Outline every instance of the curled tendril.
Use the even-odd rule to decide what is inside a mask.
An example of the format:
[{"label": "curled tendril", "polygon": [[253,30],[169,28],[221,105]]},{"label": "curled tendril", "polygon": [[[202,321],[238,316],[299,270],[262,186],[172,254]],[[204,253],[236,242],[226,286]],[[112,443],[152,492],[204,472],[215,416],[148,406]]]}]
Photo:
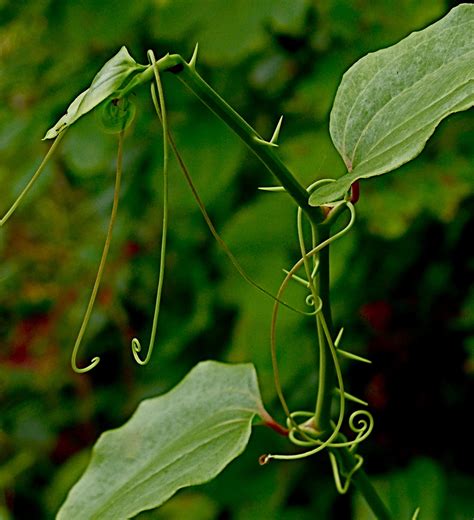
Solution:
[{"label": "curled tendril", "polygon": [[93,369],[100,361],[99,357],[94,357],[89,365],[83,368],[77,367],[77,354],[89,321],[101,281],[109,250],[112,237],[112,233],[117,213],[122,172],[123,142],[124,132],[119,133],[116,174],[112,209],[108,229],[100,262],[93,288],[86,310],[81,326],[72,351],[71,362],[72,369],[77,373],[84,373]]},{"label": "curled tendril", "polygon": [[66,131],[62,131],[56,138],[49,149],[33,176],[5,214],[0,220],[0,228],[6,223],[17,208],[36,181],[55,152]]},{"label": "curled tendril", "polygon": [[[340,393],[339,417],[337,423],[328,438],[323,441],[319,439],[315,438],[311,445],[316,447],[305,452],[294,455],[279,455],[267,454],[267,460],[275,459],[284,460],[294,460],[308,457],[320,452],[331,446],[339,434],[341,428],[344,420],[345,410],[344,385],[341,371],[337,357],[336,349],[330,336],[329,331],[322,312],[318,312],[317,316],[320,321],[321,326],[326,336],[333,360]],[[294,420],[290,413],[288,416],[297,432],[305,437],[307,433]],[[291,437],[290,438],[294,437],[294,433]]]},{"label": "curled tendril", "polygon": [[158,100],[152,84],[151,92],[153,103],[157,114],[162,124],[163,136],[163,209],[162,232],[159,272],[152,327],[148,350],[144,359],[141,359],[139,355],[142,349],[141,343],[138,338],[133,338],[131,344],[132,353],[136,362],[141,365],[146,365],[149,361],[153,351],[155,340],[161,301],[165,269],[165,260],[167,239],[168,219],[168,130],[167,117],[163,90],[155,57],[153,51],[149,50],[148,57],[154,72],[157,91],[158,91]]},{"label": "curled tendril", "polygon": [[[353,205],[349,202],[346,203],[351,215],[350,220],[346,226],[340,231],[314,247],[308,252],[303,254],[302,256],[287,273],[278,290],[273,308],[270,336],[271,352],[274,380],[276,390],[281,404],[287,418],[291,416],[290,412],[283,394],[280,381],[278,362],[276,352],[276,327],[279,308],[279,301],[293,275],[303,266],[308,259],[313,257],[330,244],[347,233],[351,228],[355,220],[355,210]],[[314,290],[314,284],[310,283],[310,288],[312,287],[311,295],[318,304],[314,312],[315,316],[320,317],[323,305],[321,300]],[[336,354],[336,364],[338,358]],[[332,338],[330,342],[332,345]]]},{"label": "curled tendril", "polygon": [[[352,450],[359,444],[369,436],[373,430],[374,424],[374,420],[372,415],[366,410],[359,410],[350,415],[349,421],[349,425],[352,431],[357,434],[357,438],[352,441],[348,441],[348,445],[347,443],[346,446],[350,446]],[[355,423],[357,417],[357,426]],[[361,416],[366,417],[362,418]]]},{"label": "curled tendril", "polygon": [[[331,448],[336,448],[349,447],[351,451],[354,451],[357,446],[361,443],[372,433],[374,425],[374,420],[372,415],[366,410],[357,410],[351,414],[348,421],[350,429],[356,434],[355,439],[349,441],[339,442],[333,442],[328,446]],[[361,414],[364,418],[360,418]],[[355,422],[357,418],[357,425]],[[321,442],[317,440],[316,442]]]},{"label": "curled tendril", "polygon": [[[336,455],[330,451],[329,454],[331,465],[333,471],[334,479],[337,491],[341,494],[345,494],[348,490],[351,482],[352,477],[358,469],[360,469],[363,464],[364,460],[360,455],[355,455],[356,463],[347,474],[343,475],[339,470]],[[342,485],[341,478],[341,474],[345,479],[345,483]]]},{"label": "curled tendril", "polygon": [[136,113],[136,108],[134,103],[127,97],[122,97],[120,98],[109,99],[105,101],[97,112],[97,117],[100,125],[103,131],[110,134],[115,134],[125,130],[131,125]]},{"label": "curled tendril", "polygon": [[[288,437],[293,444],[304,447],[315,445],[319,433],[314,428],[311,423],[314,418],[314,413],[303,411],[297,411],[291,413],[287,419]],[[301,417],[306,419],[306,421],[300,424],[295,420]]]},{"label": "curled tendril", "polygon": [[[293,444],[302,447],[307,447],[318,446],[320,452],[322,447],[335,449],[344,447],[348,447],[352,451],[372,433],[374,422],[372,415],[367,410],[357,410],[351,414],[348,421],[350,429],[357,434],[355,439],[349,441],[339,442],[330,442],[319,439],[320,434],[311,424],[314,417],[314,412],[299,411],[291,413],[287,419],[288,437]],[[297,423],[297,419],[301,417],[307,419],[302,423]],[[340,432],[340,426],[334,425],[334,431]],[[280,458],[280,456],[269,455],[270,458]],[[309,452],[301,454],[308,457]],[[366,418],[360,418],[361,414]],[[313,450],[311,454],[316,453]],[[289,457],[294,458],[294,456]]]},{"label": "curled tendril", "polygon": [[264,456],[264,461],[267,462],[272,459],[289,460],[299,459],[313,455],[332,445],[339,434],[345,416],[345,403],[343,379],[337,356],[337,349],[330,334],[322,309],[322,303],[316,292],[313,278],[312,278],[308,260],[316,255],[324,248],[348,232],[355,221],[355,209],[349,201],[341,203],[346,205],[350,212],[350,219],[347,225],[340,231],[314,247],[307,253],[305,249],[301,222],[298,218],[298,231],[302,258],[289,270],[278,291],[276,298],[280,298],[289,281],[299,268],[304,266],[308,277],[308,283],[313,299],[320,301],[316,314],[317,325],[324,335],[329,346],[335,369],[340,395],[339,415],[337,423],[329,436],[324,440],[317,438],[318,434],[314,429],[315,435],[313,436],[307,422],[302,425],[298,424],[295,419],[299,414],[311,419],[315,417],[313,413],[308,415],[308,412],[300,412],[291,414],[283,394],[280,382],[278,363],[276,353],[276,327],[278,311],[278,302],[274,303],[271,328],[271,350],[275,387],[282,406],[286,414],[289,431],[289,437],[292,441],[301,446],[316,446],[311,450],[295,455],[277,455],[269,454]]}]

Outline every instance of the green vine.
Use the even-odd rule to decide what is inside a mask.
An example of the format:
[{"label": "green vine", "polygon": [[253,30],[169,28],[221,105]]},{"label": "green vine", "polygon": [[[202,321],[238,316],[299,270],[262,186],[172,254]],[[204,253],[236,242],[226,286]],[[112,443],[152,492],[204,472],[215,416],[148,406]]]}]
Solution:
[{"label": "green vine", "polygon": [[[345,235],[353,226],[355,219],[355,209],[349,193],[344,199],[321,208],[314,208],[308,205],[309,195],[321,185],[333,182],[330,178],[316,182],[304,189],[274,153],[282,124],[281,117],[270,139],[266,141],[232,109],[196,72],[197,48],[188,64],[179,55],[168,55],[156,61],[153,51],[148,51],[149,66],[138,66],[138,73],[123,87],[110,93],[101,106],[98,115],[100,125],[107,133],[119,133],[114,196],[107,234],[97,274],[81,326],[72,351],[71,364],[74,372],[85,373],[96,367],[100,360],[96,355],[87,366],[82,368],[77,365],[78,352],[88,325],[105,267],[117,213],[121,182],[124,135],[135,115],[135,105],[129,101],[129,94],[140,85],[151,81],[151,99],[163,131],[163,213],[160,264],[152,326],[148,349],[144,358],[139,357],[143,347],[137,337],[132,339],[132,355],[140,365],[146,365],[151,359],[156,337],[164,281],[168,222],[168,182],[169,145],[175,155],[181,170],[211,233],[244,280],[274,300],[270,338],[275,387],[287,419],[286,430],[270,418],[266,421],[277,426],[276,430],[285,433],[291,443],[306,450],[296,454],[268,454],[261,457],[260,463],[264,464],[271,460],[297,460],[329,449],[336,487],[341,493],[346,492],[350,484],[362,470],[362,459],[358,454],[352,468],[341,473],[334,450],[354,450],[372,431],[373,419],[368,411],[358,410],[350,415],[348,425],[355,435],[353,440],[344,440],[340,433],[346,416],[346,400],[364,403],[345,391],[338,356],[369,362],[363,358],[339,349],[342,331],[333,339],[330,324],[330,306],[327,295],[320,288],[321,283],[327,283],[327,250],[332,243]],[[217,231],[210,218],[172,136],[168,123],[160,72],[171,71],[240,137],[275,175],[282,185],[262,190],[286,192],[297,203],[297,229],[301,258],[288,270],[276,294],[272,294],[249,277]],[[290,411],[281,388],[276,350],[276,325],[280,304],[305,316],[314,318],[319,340],[320,365],[316,412]],[[89,94],[83,93],[71,106],[56,130],[50,130],[49,135],[57,134],[55,141],[33,177],[1,221],[2,225],[7,221],[41,173],[56,149],[68,127],[68,116],[73,123],[78,117],[83,98]],[[284,300],[284,291],[291,280],[303,285],[309,291],[305,302],[314,309],[308,312],[296,308]],[[320,410],[328,407],[334,398],[330,382],[332,374],[336,377],[339,412],[335,423]],[[350,218],[343,229],[332,235],[328,234],[330,227],[347,209]],[[304,235],[304,217],[308,220],[311,230],[311,246],[307,248]],[[296,273],[304,268],[304,278]],[[342,485],[341,474],[345,480]]]},{"label": "green vine", "polygon": [[[346,391],[339,358],[366,363],[371,361],[340,348],[343,328],[336,334],[333,329],[329,283],[330,275],[329,247],[347,234],[355,223],[359,180],[382,174],[413,158],[441,120],[452,112],[468,108],[470,92],[464,78],[472,71],[467,53],[454,54],[448,69],[438,75],[444,94],[442,108],[431,102],[423,109],[431,115],[421,128],[409,129],[412,133],[406,133],[405,106],[399,107],[400,121],[387,134],[384,126],[372,129],[383,110],[388,111],[384,116],[399,117],[390,104],[397,96],[410,95],[412,77],[397,80],[396,88],[406,89],[392,95],[390,102],[360,99],[374,75],[370,60],[361,60],[351,72],[359,78],[365,77],[366,83],[359,95],[351,98],[354,83],[348,72],[337,95],[331,118],[331,136],[349,171],[340,179],[321,179],[304,188],[276,154],[283,116],[279,118],[270,139],[265,139],[234,110],[196,71],[198,48],[197,44],[189,63],[177,54],[167,55],[157,60],[152,50],[147,53],[148,65],[137,64],[124,47],[102,67],[87,90],[81,93],[69,106],[66,113],[45,136],[55,140],[31,179],[0,221],[0,227],[7,222],[34,184],[57,149],[67,129],[81,117],[96,108],[99,123],[105,132],[118,135],[115,183],[111,213],[101,257],[94,283],[71,355],[72,370],[83,374],[97,366],[101,359],[96,355],[85,368],[78,366],[78,355],[91,315],[105,269],[118,209],[122,172],[124,138],[137,112],[129,96],[140,86],[149,84],[154,110],[161,124],[163,153],[162,177],[163,199],[161,246],[155,302],[149,344],[145,355],[138,337],[131,340],[131,353],[139,365],[149,364],[156,340],[165,276],[169,211],[169,148],[173,152],[199,209],[211,233],[234,267],[246,282],[274,300],[270,328],[270,350],[276,392],[286,418],[286,428],[278,424],[252,396],[258,392],[256,381],[245,367],[251,392],[237,391],[248,399],[241,408],[234,406],[243,415],[212,425],[217,430],[245,422],[249,428],[254,415],[258,412],[266,425],[286,436],[297,453],[268,453],[259,457],[262,465],[272,460],[300,460],[324,451],[328,453],[336,490],[342,494],[347,493],[352,482],[359,490],[378,519],[388,520],[392,517],[363,470],[364,459],[356,451],[374,429],[374,418],[368,410],[360,408],[348,414],[348,401],[365,408],[368,403]],[[169,124],[161,76],[165,72],[173,74],[243,141],[276,178],[279,185],[259,188],[265,191],[286,193],[297,206],[296,222],[299,258],[286,273],[275,295],[249,276],[216,230],[173,138]],[[291,410],[282,388],[277,350],[277,324],[281,305],[313,321],[317,338],[318,380],[313,411]],[[394,60],[413,52],[413,40],[424,37],[416,33],[392,48],[381,51],[376,64],[376,76],[381,75],[386,83],[392,78]],[[285,292],[291,281],[304,287],[306,309],[302,310],[286,301]],[[458,30],[464,23],[461,18],[464,7],[443,23]],[[416,71],[416,81],[430,85],[432,77],[422,69]],[[341,219],[347,219],[341,230],[333,231]],[[426,93],[418,99],[407,99],[412,103],[426,101]],[[352,432],[348,439],[342,432],[343,426]],[[364,110],[357,106],[364,102]],[[413,519],[420,513],[416,509]],[[448,41],[449,53],[453,51]]]}]

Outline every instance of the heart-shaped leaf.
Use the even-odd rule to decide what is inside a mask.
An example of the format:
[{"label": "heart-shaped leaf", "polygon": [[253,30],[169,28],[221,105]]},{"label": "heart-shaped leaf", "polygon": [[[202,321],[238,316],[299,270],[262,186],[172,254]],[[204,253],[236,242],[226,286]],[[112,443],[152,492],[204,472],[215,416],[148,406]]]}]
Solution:
[{"label": "heart-shaped leaf", "polygon": [[82,116],[90,111],[103,101],[109,97],[121,87],[125,81],[131,74],[145,70],[145,66],[137,64],[130,55],[124,45],[117,54],[108,61],[105,64],[95,76],[89,88],[77,96],[67,109],[67,113],[46,133],[44,139],[50,139],[55,137]]},{"label": "heart-shaped leaf", "polygon": [[318,206],[342,198],[356,180],[375,176],[394,170],[419,154],[441,120],[453,113],[470,108],[474,103],[474,4],[461,4],[436,23],[421,31],[413,33],[395,45],[367,55],[351,67],[344,75],[336,95],[330,119],[330,133],[335,146],[341,155],[349,172],[335,182],[324,186],[314,192],[309,201],[311,205]]},{"label": "heart-shaped leaf", "polygon": [[208,360],[199,364],[171,391],[161,396],[143,401],[128,422],[119,428],[102,434],[94,447],[91,462],[83,475],[72,489],[56,517],[60,520],[123,519],[132,517],[142,511],[159,506],[181,488],[206,482],[216,476],[226,465],[243,451],[249,440],[252,420],[256,414],[265,414],[261,400],[254,367],[250,364],[228,365]]}]

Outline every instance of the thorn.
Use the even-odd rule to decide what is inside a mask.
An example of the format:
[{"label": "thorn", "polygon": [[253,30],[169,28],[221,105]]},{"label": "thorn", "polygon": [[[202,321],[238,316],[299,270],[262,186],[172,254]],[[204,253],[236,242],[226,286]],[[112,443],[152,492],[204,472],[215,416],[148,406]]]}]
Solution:
[{"label": "thorn", "polygon": [[282,115],[279,120],[273,134],[271,139],[270,142],[271,143],[276,145],[276,143],[278,139],[282,123],[283,119],[283,115]]},{"label": "thorn", "polygon": [[341,328],[334,342],[334,344],[336,347],[337,348],[339,344],[343,334],[344,330],[344,328]]},{"label": "thorn", "polygon": [[[291,279],[299,283],[304,286],[304,287],[309,288],[309,284],[308,281],[294,274],[292,274]],[[289,273],[289,271],[285,269],[283,269],[283,271],[287,276]]]},{"label": "thorn", "polygon": [[[348,400],[364,406],[368,406],[368,404],[367,402],[360,399],[347,392],[344,391],[344,397]],[[336,393],[340,394],[341,393],[340,389],[336,387],[335,389],[334,389]]]},{"label": "thorn", "polygon": [[349,352],[339,349],[337,349],[337,353],[341,355],[346,358],[365,363],[371,364],[373,362],[372,361],[368,359]]},{"label": "thorn", "polygon": [[260,144],[272,147],[278,147],[278,144],[273,143],[260,138],[256,136],[253,137],[253,138],[255,142],[260,143]]},{"label": "thorn", "polygon": [[192,56],[188,64],[193,70],[195,70],[197,58],[198,51],[199,45],[200,44],[196,43]]},{"label": "thorn", "polygon": [[273,192],[284,192],[286,191],[284,187],[282,186],[271,186],[269,187],[258,187],[258,189],[262,191]]}]

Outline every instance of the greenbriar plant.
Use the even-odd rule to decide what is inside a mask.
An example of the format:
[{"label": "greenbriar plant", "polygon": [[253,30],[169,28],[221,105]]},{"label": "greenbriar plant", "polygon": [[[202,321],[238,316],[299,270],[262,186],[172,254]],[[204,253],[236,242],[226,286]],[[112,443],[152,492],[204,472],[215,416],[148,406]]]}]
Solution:
[{"label": "greenbriar plant", "polygon": [[[127,518],[162,504],[181,488],[209,481],[246,448],[255,417],[297,446],[294,454],[262,454],[260,464],[275,460],[296,460],[327,451],[337,490],[345,494],[353,482],[379,520],[393,518],[367,477],[356,447],[370,435],[374,421],[364,401],[348,393],[340,367],[340,357],[366,363],[370,361],[340,348],[343,330],[335,332],[332,321],[329,288],[329,245],[349,232],[355,221],[360,180],[390,172],[418,155],[441,120],[453,113],[470,108],[474,103],[474,6],[463,3],[430,27],[412,34],[394,46],[366,55],[345,73],[336,95],[330,118],[330,135],[348,170],[340,179],[319,179],[305,189],[275,154],[282,121],[281,117],[271,138],[266,140],[246,122],[196,73],[197,46],[189,63],[175,53],[156,60],[153,51],[148,52],[148,65],[137,64],[124,47],[100,69],[89,87],[73,101],[62,118],[44,136],[55,140],[35,174],[0,222],[3,227],[41,173],[68,129],[81,117],[96,108],[99,122],[106,132],[118,134],[115,188],[109,225],[97,274],[72,353],[71,366],[79,374],[93,369],[101,360],[96,356],[83,369],[77,365],[78,354],[96,298],[110,246],[119,200],[125,134],[137,112],[129,94],[144,84],[151,84],[151,99],[163,129],[163,215],[160,265],[150,341],[145,355],[139,339],[133,338],[131,348],[134,359],[142,366],[150,361],[156,336],[164,278],[168,217],[168,172],[169,148],[173,151],[209,229],[243,279],[275,300],[269,335],[276,390],[286,417],[286,425],[279,425],[265,409],[260,396],[255,369],[249,364],[226,365],[212,360],[198,364],[177,387],[164,395],[143,401],[128,422],[120,428],[103,434],[95,445],[90,464],[61,507],[58,519]],[[170,131],[160,73],[172,73],[240,137],[274,175],[280,184],[262,190],[287,193],[297,205],[297,232],[301,257],[288,270],[275,296],[249,277],[217,232],[203,204]],[[282,304],[313,322],[318,339],[318,382],[314,409],[291,411],[280,384],[276,337],[279,308]],[[291,281],[303,286],[308,310],[285,300],[285,289]],[[348,400],[364,407],[347,416]],[[341,431],[346,421],[353,435],[349,439]],[[346,223],[335,233],[335,225],[344,219]]]}]

